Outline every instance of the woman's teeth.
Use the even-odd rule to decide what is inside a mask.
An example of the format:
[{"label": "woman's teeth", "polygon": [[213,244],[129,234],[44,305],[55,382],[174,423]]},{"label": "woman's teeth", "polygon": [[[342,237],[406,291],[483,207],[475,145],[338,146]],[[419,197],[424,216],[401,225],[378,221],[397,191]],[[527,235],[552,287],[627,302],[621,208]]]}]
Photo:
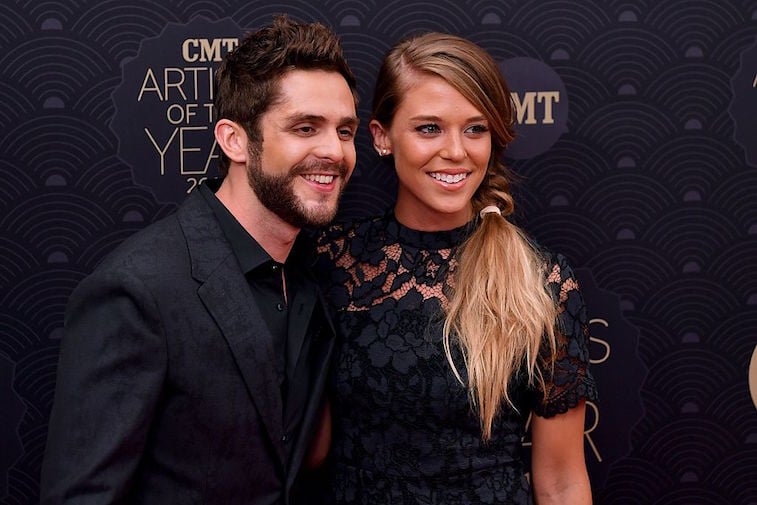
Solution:
[{"label": "woman's teeth", "polygon": [[461,181],[467,177],[468,173],[462,173],[453,175],[440,173],[430,173],[431,177],[439,181],[452,184],[457,183]]}]

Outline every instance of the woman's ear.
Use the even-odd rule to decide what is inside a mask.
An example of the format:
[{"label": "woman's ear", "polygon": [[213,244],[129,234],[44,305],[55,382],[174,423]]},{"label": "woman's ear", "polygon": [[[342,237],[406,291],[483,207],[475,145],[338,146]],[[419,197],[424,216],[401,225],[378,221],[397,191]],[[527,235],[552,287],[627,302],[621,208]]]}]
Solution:
[{"label": "woman's ear", "polygon": [[232,162],[246,164],[248,156],[248,140],[245,130],[237,123],[227,119],[221,119],[216,122],[214,130],[215,137],[218,145]]},{"label": "woman's ear", "polygon": [[391,141],[387,132],[383,125],[378,120],[372,119],[369,124],[369,129],[373,139],[374,148],[381,157],[391,154],[392,150]]}]

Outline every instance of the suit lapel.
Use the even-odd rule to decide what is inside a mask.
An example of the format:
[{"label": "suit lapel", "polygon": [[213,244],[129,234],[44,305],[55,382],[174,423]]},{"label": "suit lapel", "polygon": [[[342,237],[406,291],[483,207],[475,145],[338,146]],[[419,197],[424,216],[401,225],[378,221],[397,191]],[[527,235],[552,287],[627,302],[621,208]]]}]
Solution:
[{"label": "suit lapel", "polygon": [[201,283],[198,294],[218,326],[229,347],[252,399],[282,464],[286,461],[285,449],[281,442],[283,434],[283,404],[274,365],[273,337],[269,331],[255,302],[245,278],[232,251],[203,195],[197,192],[210,190],[201,186],[199,190],[190,196],[179,211],[178,216],[186,237],[192,264],[193,276]]}]

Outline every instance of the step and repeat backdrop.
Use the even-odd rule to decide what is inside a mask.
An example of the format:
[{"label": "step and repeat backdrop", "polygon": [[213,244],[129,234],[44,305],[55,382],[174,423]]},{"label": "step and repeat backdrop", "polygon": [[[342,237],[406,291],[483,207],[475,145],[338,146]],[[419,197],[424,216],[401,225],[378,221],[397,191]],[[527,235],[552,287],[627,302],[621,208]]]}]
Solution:
[{"label": "step and repeat backdrop", "polygon": [[[567,255],[575,266],[590,308],[593,370],[599,382],[601,400],[587,409],[585,445],[595,499],[598,504],[700,504],[757,505],[757,119],[757,0],[573,0],[474,0],[166,1],[17,0],[0,4],[0,336],[0,501],[3,505],[36,503],[66,301],[74,286],[125,237],[169,213],[204,179],[216,175],[217,148],[213,140],[213,70],[246,31],[268,23],[277,12],[330,25],[339,35],[358,79],[363,125],[367,124],[373,83],[381,56],[396,41],[411,32],[429,30],[451,32],[471,39],[491,52],[511,86],[517,110],[518,138],[507,152],[507,161],[521,179],[516,189],[517,221],[540,242]],[[391,206],[397,180],[374,155],[365,126],[357,137],[359,163],[339,211],[343,218],[379,213]]]}]

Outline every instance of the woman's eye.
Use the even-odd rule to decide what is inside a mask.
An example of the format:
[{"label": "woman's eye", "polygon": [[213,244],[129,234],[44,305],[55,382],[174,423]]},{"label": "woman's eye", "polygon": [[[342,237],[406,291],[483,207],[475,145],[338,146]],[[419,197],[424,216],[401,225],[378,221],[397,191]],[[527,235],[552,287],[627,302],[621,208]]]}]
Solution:
[{"label": "woman's eye", "polygon": [[438,125],[434,124],[424,124],[426,125],[421,125],[417,127],[416,128],[416,132],[417,131],[424,134],[432,134],[439,133],[441,130]]},{"label": "woman's eye", "polygon": [[473,125],[466,129],[467,132],[475,134],[480,134],[485,133],[489,130],[487,126],[482,124],[477,124],[479,125]]}]

